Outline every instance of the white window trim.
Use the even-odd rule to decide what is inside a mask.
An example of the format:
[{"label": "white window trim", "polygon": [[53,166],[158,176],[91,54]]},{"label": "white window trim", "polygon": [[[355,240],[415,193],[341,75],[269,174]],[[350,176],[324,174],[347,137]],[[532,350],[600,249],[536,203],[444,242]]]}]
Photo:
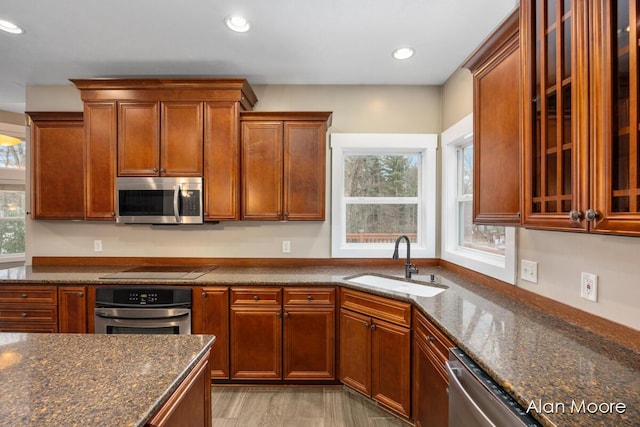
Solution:
[{"label": "white window trim", "polygon": [[447,261],[515,285],[516,281],[516,231],[514,227],[505,227],[506,241],[505,257],[498,255],[462,247],[458,243],[458,211],[457,185],[458,167],[457,148],[465,144],[465,137],[473,132],[473,115],[470,114],[443,132],[441,136],[443,149],[442,164],[442,225],[441,258]]},{"label": "white window trim", "polygon": [[[418,220],[419,229],[422,233],[417,242],[411,244],[411,255],[417,258],[433,258],[436,254],[436,194],[437,190],[436,179],[438,135],[434,134],[359,134],[351,133],[347,134],[333,133],[331,137],[332,161],[332,187],[331,254],[332,258],[386,258],[391,257],[393,250],[393,243],[367,245],[346,243],[344,189],[344,154],[355,153],[378,153],[382,150],[386,153],[414,153],[418,152],[422,153],[421,195],[423,202]],[[401,250],[406,251],[406,245],[402,245]]]}]

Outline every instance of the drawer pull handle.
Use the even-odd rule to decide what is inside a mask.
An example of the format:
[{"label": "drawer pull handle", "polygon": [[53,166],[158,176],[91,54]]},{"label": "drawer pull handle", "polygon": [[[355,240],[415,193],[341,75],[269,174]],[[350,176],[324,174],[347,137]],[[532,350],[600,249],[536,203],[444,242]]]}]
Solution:
[{"label": "drawer pull handle", "polygon": [[21,316],[24,318],[26,318],[28,314],[26,312],[22,312],[24,313],[21,313]]},{"label": "drawer pull handle", "polygon": [[312,295],[308,295],[307,297],[307,301],[311,301],[313,300],[313,296]]},{"label": "drawer pull handle", "polygon": [[22,295],[21,293],[21,298],[24,299],[25,299],[29,296],[25,293],[23,293]]},{"label": "drawer pull handle", "polygon": [[259,301],[259,299],[260,299],[258,295],[255,295],[253,298],[254,301]]}]

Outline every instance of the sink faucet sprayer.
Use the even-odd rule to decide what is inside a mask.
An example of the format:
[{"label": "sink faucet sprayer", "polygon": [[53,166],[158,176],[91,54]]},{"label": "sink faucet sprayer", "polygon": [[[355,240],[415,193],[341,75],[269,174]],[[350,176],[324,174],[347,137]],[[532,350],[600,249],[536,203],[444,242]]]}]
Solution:
[{"label": "sink faucet sprayer", "polygon": [[401,240],[406,240],[407,246],[407,255],[405,267],[405,278],[410,279],[412,273],[418,273],[418,270],[414,264],[411,264],[410,251],[410,239],[406,235],[402,235],[396,239],[395,244],[395,249],[392,258],[397,260],[399,257],[399,245]]}]

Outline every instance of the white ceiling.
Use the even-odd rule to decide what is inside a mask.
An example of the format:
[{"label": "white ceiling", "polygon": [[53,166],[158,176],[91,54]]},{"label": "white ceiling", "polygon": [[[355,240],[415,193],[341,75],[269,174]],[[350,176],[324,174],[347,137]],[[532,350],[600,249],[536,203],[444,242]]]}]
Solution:
[{"label": "white ceiling", "polygon": [[[171,76],[246,77],[251,84],[351,84],[441,85],[462,62],[513,8],[518,0],[58,0],[0,0],[0,19],[10,20],[26,30],[19,36],[0,32],[0,110],[24,112],[25,85],[50,84],[70,84],[68,78],[136,76]],[[224,26],[223,19],[230,14],[242,14],[253,24],[249,33],[233,33]],[[405,61],[394,60],[391,56],[392,49],[408,45],[416,49],[415,57]]]}]

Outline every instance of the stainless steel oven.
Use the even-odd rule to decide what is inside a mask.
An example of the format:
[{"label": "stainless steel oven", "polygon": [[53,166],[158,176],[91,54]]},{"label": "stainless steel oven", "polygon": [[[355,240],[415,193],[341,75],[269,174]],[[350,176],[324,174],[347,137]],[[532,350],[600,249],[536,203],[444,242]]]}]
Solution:
[{"label": "stainless steel oven", "polygon": [[95,333],[118,334],[191,334],[191,290],[187,288],[181,288],[105,287],[96,289],[96,305],[94,309]]}]

